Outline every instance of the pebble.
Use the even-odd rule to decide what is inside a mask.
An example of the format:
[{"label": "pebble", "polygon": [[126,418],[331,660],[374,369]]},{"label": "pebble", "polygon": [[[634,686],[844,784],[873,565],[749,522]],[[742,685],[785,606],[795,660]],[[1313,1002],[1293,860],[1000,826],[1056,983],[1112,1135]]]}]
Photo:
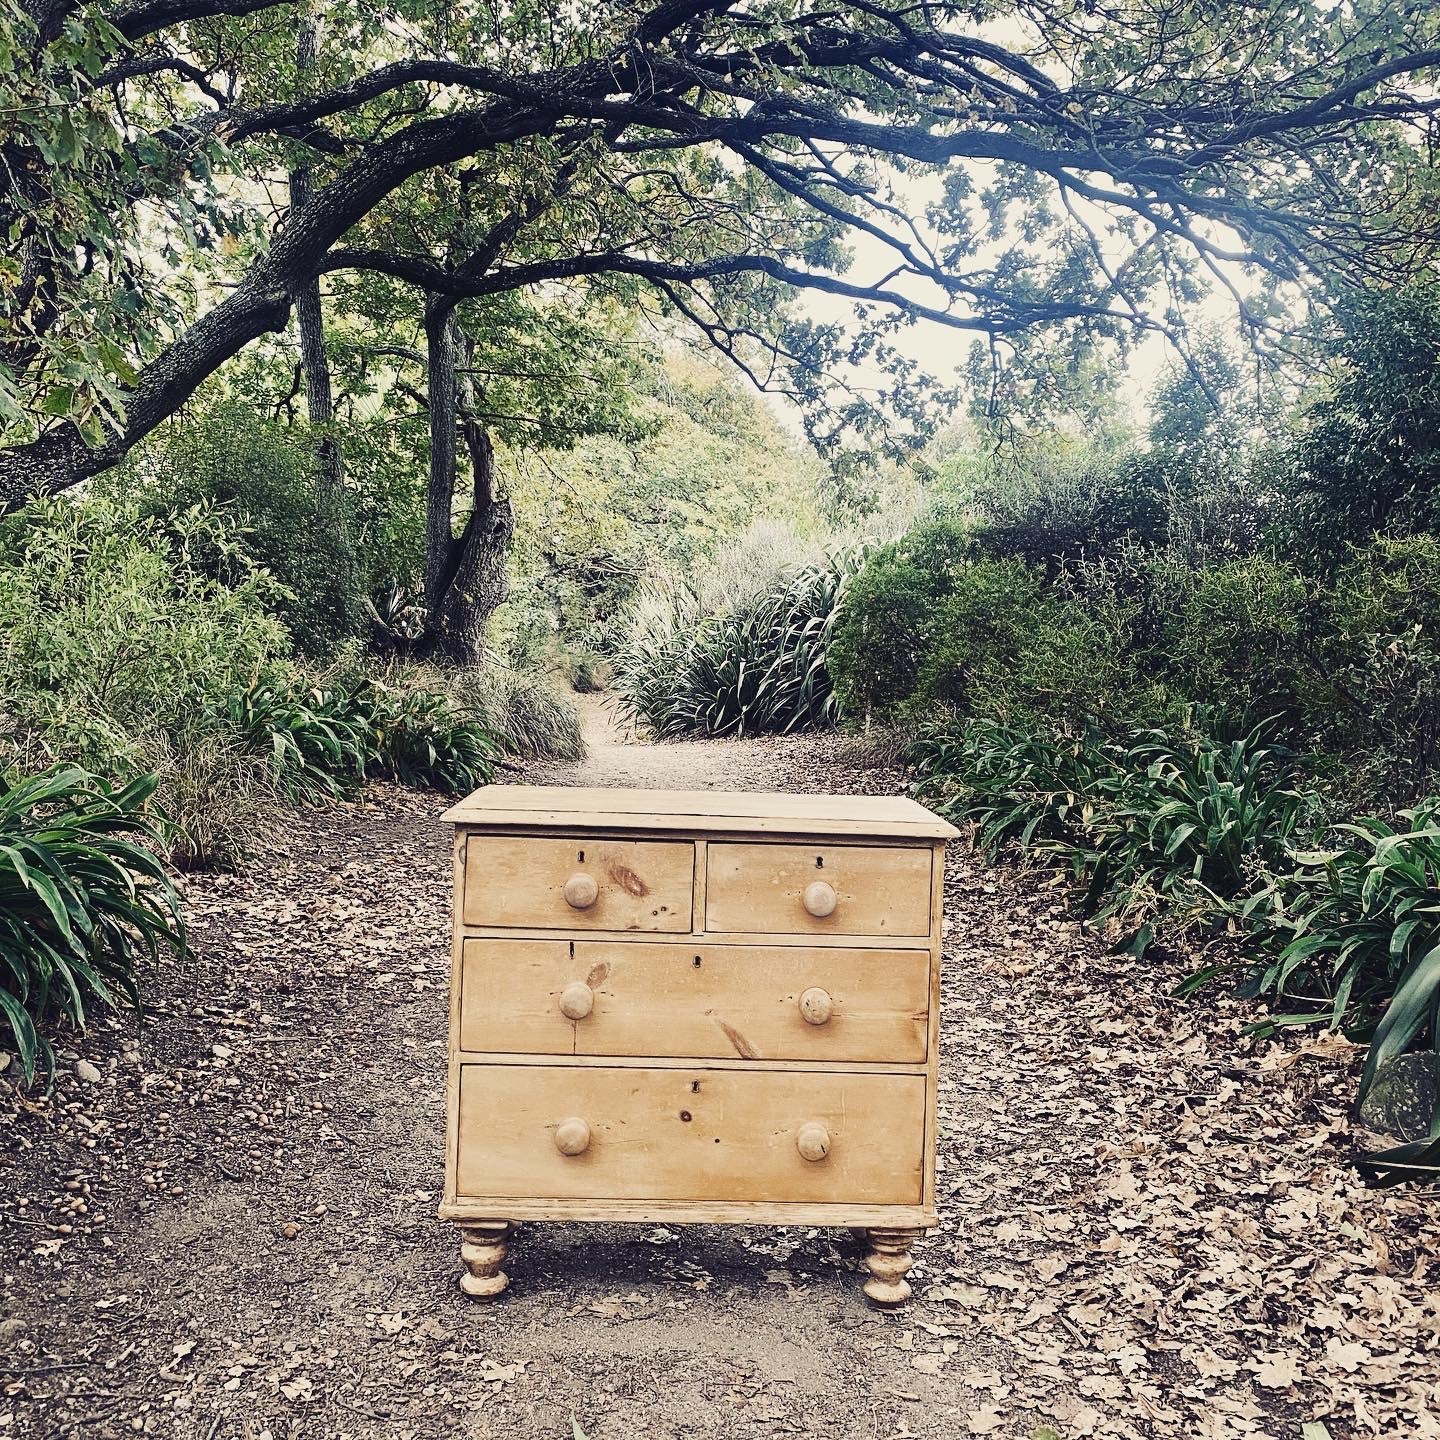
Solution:
[{"label": "pebble", "polygon": [[0,1073],[5,1072],[9,1067],[13,1057],[9,1052],[4,1051],[0,1051]]},{"label": "pebble", "polygon": [[95,1084],[100,1082],[102,1078],[102,1073],[93,1063],[84,1059],[79,1059],[75,1062],[74,1070],[78,1079],[87,1084]]}]

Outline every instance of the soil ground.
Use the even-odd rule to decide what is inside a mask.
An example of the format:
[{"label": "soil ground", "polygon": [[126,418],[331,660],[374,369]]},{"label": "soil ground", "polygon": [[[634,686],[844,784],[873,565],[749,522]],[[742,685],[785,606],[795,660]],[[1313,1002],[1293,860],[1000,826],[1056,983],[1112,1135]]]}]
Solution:
[{"label": "soil ground", "polygon": [[[194,954],[152,979],[147,1021],[100,1020],[65,1057],[54,1094],[22,1093],[0,1072],[0,1437],[156,1435],[198,1440],[707,1437],[811,1436],[839,1440],[985,1435],[1026,1440],[1112,1435],[1161,1440],[1254,1437],[1440,1436],[1440,1281],[1434,1193],[1364,1192],[1347,1163],[1355,1052],[1341,1041],[1242,1039],[1253,1003],[1167,998],[1187,964],[1116,957],[1072,920],[1049,873],[990,867],[957,844],[947,886],[940,1229],[918,1254],[915,1302],[894,1315],[868,1309],[845,1231],[529,1225],[511,1249],[512,1290],[497,1304],[467,1303],[457,1288],[456,1236],[434,1216],[441,1180],[449,864],[436,798],[378,786],[356,803],[293,816],[267,858],[241,875],[193,877],[187,886]],[[845,738],[813,737],[647,746],[626,742],[591,704],[591,758],[576,766],[537,766],[521,778],[583,784],[895,792],[904,778]],[[75,1071],[82,1057],[101,1072],[89,1085]]]}]

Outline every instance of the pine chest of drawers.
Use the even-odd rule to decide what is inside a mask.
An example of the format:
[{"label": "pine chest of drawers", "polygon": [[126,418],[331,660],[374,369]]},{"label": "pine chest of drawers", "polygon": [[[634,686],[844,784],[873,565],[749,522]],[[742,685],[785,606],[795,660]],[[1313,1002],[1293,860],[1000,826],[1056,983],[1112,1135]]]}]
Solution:
[{"label": "pine chest of drawers", "polygon": [[934,1156],[943,854],[953,828],[913,802],[899,798],[490,786],[446,812],[456,829],[446,1172],[442,1217],[462,1225],[462,1289],[474,1297],[501,1293],[509,1229],[519,1220],[719,1222],[853,1227],[868,1236],[866,1294],[882,1305],[907,1299],[910,1245],[936,1222]]}]

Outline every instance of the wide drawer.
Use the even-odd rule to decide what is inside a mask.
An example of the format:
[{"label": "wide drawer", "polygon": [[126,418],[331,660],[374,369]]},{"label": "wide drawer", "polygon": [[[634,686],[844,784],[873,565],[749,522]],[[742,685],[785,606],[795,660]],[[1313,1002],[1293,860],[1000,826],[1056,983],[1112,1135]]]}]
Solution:
[{"label": "wide drawer", "polygon": [[695,847],[689,842],[668,842],[468,835],[465,848],[463,918],[466,926],[504,928],[585,929],[620,931],[685,932],[691,929]]},{"label": "wide drawer", "polygon": [[460,1045],[463,1050],[483,1052],[758,1059],[799,1059],[923,1063],[927,1052],[930,951],[592,941],[466,939],[462,959]]},{"label": "wide drawer", "polygon": [[819,844],[717,843],[708,847],[705,929],[714,932],[922,937],[930,932],[932,853],[931,847],[881,847]]},{"label": "wide drawer", "polygon": [[919,1204],[922,1191],[925,1108],[924,1076],[768,1071],[470,1064],[460,1068],[456,1198],[601,1199]]}]

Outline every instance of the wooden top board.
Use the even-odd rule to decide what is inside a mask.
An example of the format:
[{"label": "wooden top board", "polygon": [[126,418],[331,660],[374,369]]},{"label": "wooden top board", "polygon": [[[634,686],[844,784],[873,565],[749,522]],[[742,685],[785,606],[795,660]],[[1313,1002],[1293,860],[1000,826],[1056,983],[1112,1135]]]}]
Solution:
[{"label": "wooden top board", "polygon": [[948,839],[960,833],[954,827],[914,801],[900,797],[847,796],[758,792],[694,791],[493,785],[477,790],[444,813],[443,819],[457,825],[496,827],[547,827],[728,833],[883,837],[913,839]]}]

